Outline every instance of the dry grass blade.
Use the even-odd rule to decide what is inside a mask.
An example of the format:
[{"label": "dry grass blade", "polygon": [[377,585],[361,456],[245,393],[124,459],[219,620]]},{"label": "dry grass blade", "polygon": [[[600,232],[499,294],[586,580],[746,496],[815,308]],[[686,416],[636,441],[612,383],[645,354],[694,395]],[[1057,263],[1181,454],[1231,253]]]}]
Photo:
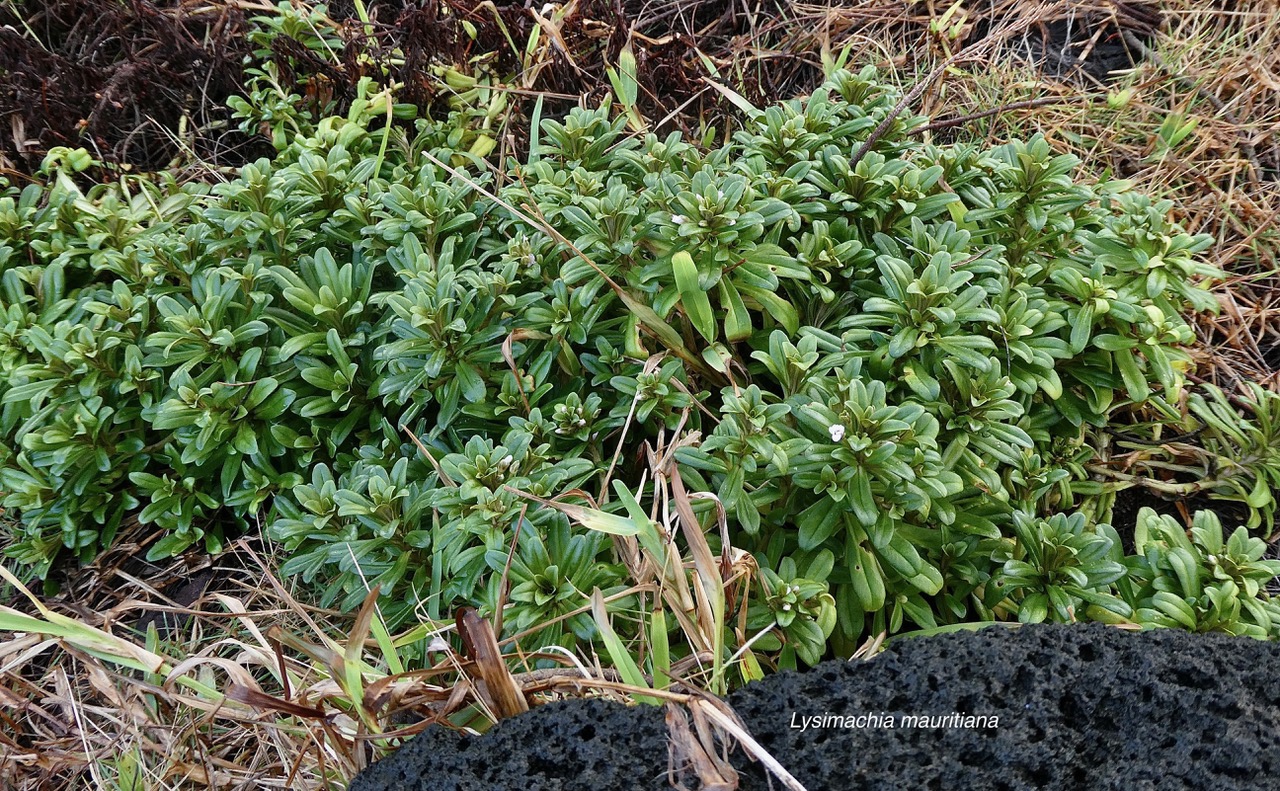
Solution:
[{"label": "dry grass blade", "polygon": [[[387,673],[387,659],[366,649],[365,635],[376,632],[376,609],[366,607],[363,627],[355,618],[304,608],[266,573],[246,582],[240,595],[212,594],[209,610],[185,610],[191,632],[201,636],[190,642],[159,641],[148,644],[87,624],[32,596],[31,614],[8,609],[0,613],[5,627],[28,632],[0,645],[0,787],[24,791],[56,791],[86,787],[161,789],[195,786],[235,789],[329,789],[343,785],[372,758],[428,724],[475,703],[475,688],[460,671],[451,650],[437,666],[410,673]],[[421,724],[403,728],[393,719],[409,710]],[[150,603],[138,598],[129,606],[146,609]]]},{"label": "dry grass blade", "polygon": [[671,469],[669,478],[673,502],[680,520],[682,531],[693,559],[698,576],[706,595],[710,597],[718,595],[722,592],[724,580],[720,566],[712,552],[697,516],[694,512],[689,494],[686,490],[678,470]]},{"label": "dry grass blade", "polygon": [[608,534],[622,536],[633,536],[638,532],[638,528],[632,520],[592,508],[550,500],[506,485],[505,489],[519,496],[560,511],[572,519],[587,527]]},{"label": "dry grass blade", "polygon": [[322,709],[300,705],[281,698],[269,695],[257,689],[251,688],[232,683],[226,693],[228,699],[237,701],[260,710],[274,710],[291,716],[305,718],[324,719],[327,715]]},{"label": "dry grass blade", "polygon": [[692,700],[688,705],[694,712],[695,718],[701,716],[731,736],[746,752],[750,757],[759,762],[790,791],[806,791],[804,786],[793,776],[766,750],[756,741],[731,712],[723,701],[705,697]]},{"label": "dry grass blade", "polygon": [[377,613],[377,602],[380,586],[375,584],[367,594],[352,626],[342,658],[339,677],[345,681],[346,690],[352,701],[359,710],[366,724],[370,724],[373,720],[366,705],[362,668],[365,640],[371,630],[373,620]]},{"label": "dry grass blade", "polygon": [[675,506],[688,549],[692,556],[698,584],[694,588],[698,609],[697,625],[704,636],[704,641],[713,652],[712,689],[723,693],[723,656],[722,645],[725,621],[726,600],[724,579],[696,516],[678,471],[673,469],[670,473],[672,500]]},{"label": "dry grass blade", "polygon": [[490,624],[481,618],[474,608],[467,607],[459,610],[457,617],[458,631],[463,640],[466,652],[473,661],[481,692],[499,718],[508,718],[528,711],[528,704],[522,692],[508,669]]},{"label": "dry grass blade", "polygon": [[515,342],[532,339],[545,340],[550,337],[547,333],[526,329],[516,329],[507,335],[501,346],[501,353],[504,360],[507,364],[513,375],[526,412],[531,408],[524,387],[524,375],[515,362],[513,351],[513,346]]},{"label": "dry grass blade", "polygon": [[686,787],[680,781],[680,775],[690,771],[698,778],[700,791],[733,791],[738,788],[738,778],[736,770],[718,757],[714,744],[708,746],[690,730],[686,709],[669,702],[665,708],[665,719],[669,734],[669,759],[668,778],[672,787],[687,791]]}]

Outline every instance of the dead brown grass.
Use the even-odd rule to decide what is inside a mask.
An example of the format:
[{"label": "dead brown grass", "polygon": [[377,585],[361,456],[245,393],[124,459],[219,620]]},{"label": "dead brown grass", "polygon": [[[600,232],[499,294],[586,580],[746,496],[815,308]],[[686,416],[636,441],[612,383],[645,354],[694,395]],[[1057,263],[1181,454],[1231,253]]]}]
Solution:
[{"label": "dead brown grass", "polygon": [[[85,633],[20,633],[0,645],[0,696],[5,712],[0,721],[0,787],[38,790],[83,788],[126,789],[215,788],[238,789],[337,789],[377,754],[380,734],[423,728],[440,713],[430,708],[448,701],[454,685],[432,683],[449,668],[394,675],[377,647],[367,648],[368,613],[361,633],[359,618],[309,608],[294,599],[246,544],[219,558],[215,588],[184,607],[171,604],[148,584],[122,583],[130,595],[99,612],[66,602],[53,602],[43,619],[56,622],[58,615],[69,615]],[[155,631],[143,638],[130,629],[140,615],[159,612],[184,617],[182,627],[161,640]],[[132,650],[150,665],[140,672],[119,662]],[[107,586],[80,594],[116,599]],[[461,708],[473,699],[464,693],[456,699]],[[356,668],[354,687],[347,669]],[[38,615],[30,602],[22,610]]]}]

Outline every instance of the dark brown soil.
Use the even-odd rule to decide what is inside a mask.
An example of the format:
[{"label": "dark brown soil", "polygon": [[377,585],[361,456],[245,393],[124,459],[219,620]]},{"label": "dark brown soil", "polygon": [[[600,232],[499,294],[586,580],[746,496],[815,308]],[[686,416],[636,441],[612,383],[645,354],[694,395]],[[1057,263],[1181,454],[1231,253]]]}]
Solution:
[{"label": "dark brown soil", "polygon": [[220,162],[243,162],[265,152],[263,143],[230,128],[226,99],[240,91],[243,79],[242,59],[248,51],[243,12],[227,6],[190,10],[174,0],[58,0],[54,2],[17,1],[0,5],[0,134],[0,153],[18,172],[32,172],[52,146],[84,147],[104,162],[128,164],[141,169],[161,169],[181,153],[185,143],[202,159]]},{"label": "dark brown soil", "polygon": [[1019,54],[1040,66],[1046,75],[1061,79],[1090,82],[1097,84],[1108,82],[1118,72],[1132,68],[1143,59],[1141,51],[1124,35],[1129,34],[1146,44],[1151,44],[1151,35],[1160,25],[1161,20],[1157,12],[1138,3],[1113,3],[1103,8],[1089,9],[1090,3],[1081,3],[1079,10],[1073,9],[1063,16],[1033,27],[1022,40]]},{"label": "dark brown soil", "polygon": [[1214,499],[1203,493],[1189,497],[1167,498],[1141,485],[1118,492],[1112,510],[1111,525],[1119,533],[1126,555],[1134,552],[1134,537],[1138,512],[1145,507],[1151,507],[1157,514],[1172,516],[1184,525],[1197,511],[1208,510],[1217,514],[1223,526],[1229,532],[1248,521],[1249,513],[1248,508],[1239,503]]},{"label": "dark brown soil", "polygon": [[[272,151],[263,138],[239,133],[226,105],[228,97],[246,94],[245,58],[254,48],[245,35],[254,24],[244,11],[214,0],[196,5],[178,0],[18,0],[0,7],[0,172],[33,173],[52,146],[84,147],[101,161],[146,170],[162,169],[193,154],[208,165],[236,167]],[[346,112],[361,76],[387,77],[404,85],[397,98],[430,113],[438,96],[430,67],[439,64],[467,65],[474,56],[493,52],[495,73],[518,74],[525,68],[494,13],[521,49],[536,23],[533,8],[523,3],[484,3],[474,0],[369,2],[372,36],[368,36],[350,0],[337,0],[328,10],[344,43],[336,59],[321,58],[286,36],[276,38],[271,56],[281,67],[283,87],[303,97],[305,107],[315,115]],[[532,89],[548,94],[546,112],[554,113],[581,99],[597,103],[610,93],[605,68],[615,63],[631,29],[647,37],[636,49],[641,111],[652,119],[663,119],[685,103],[681,117],[698,119],[706,111],[730,106],[687,68],[696,48],[715,54],[776,9],[769,0],[749,17],[741,4],[724,0],[686,2],[655,10],[641,1],[584,0],[559,28],[563,47],[552,47]],[[794,92],[789,88],[818,79],[818,71],[803,57],[783,55],[744,78],[746,96],[760,100]]]},{"label": "dark brown soil", "polygon": [[[235,167],[272,151],[263,138],[240,133],[226,104],[228,97],[246,94],[246,59],[255,47],[246,36],[255,24],[246,11],[217,0],[195,3],[188,0],[18,0],[0,6],[0,170],[31,174],[52,146],[85,147],[101,161],[151,171],[196,158],[209,165]],[[700,137],[699,121],[715,119],[733,107],[704,81],[703,56],[725,65],[744,52],[769,51],[751,58],[751,68],[731,68],[723,80],[756,104],[808,92],[822,77],[814,52],[769,43],[788,34],[789,5],[773,0],[748,5],[729,0],[696,0],[658,5],[641,0],[582,0],[560,24],[558,42],[537,59],[546,63],[528,89],[543,93],[546,113],[559,113],[582,100],[595,104],[611,93],[605,69],[616,64],[630,33],[640,87],[639,110],[649,119]],[[488,52],[494,73],[520,76],[528,66],[521,51],[536,23],[537,4],[472,0],[377,0],[368,3],[371,35],[357,18],[352,0],[335,0],[327,9],[342,44],[335,58],[320,57],[292,39],[277,37],[271,58],[280,65],[282,87],[299,95],[313,116],[346,112],[360,77],[373,76],[402,84],[398,98],[431,113],[439,96],[431,66],[450,63],[468,71],[473,58]],[[1054,78],[1100,80],[1138,60],[1124,33],[1146,37],[1160,22],[1142,3],[1123,3],[1105,14],[1087,9],[1048,17],[1006,46],[1004,56],[1029,59]],[[995,25],[1010,23],[992,6],[967,40],[977,40]],[[519,140],[523,115],[515,112],[510,130]],[[531,99],[515,95],[513,107]]]},{"label": "dark brown soil", "polygon": [[1111,525],[1119,533],[1126,556],[1133,553],[1136,522],[1139,511],[1144,507],[1150,507],[1158,513],[1177,515],[1176,506],[1170,501],[1159,497],[1144,487],[1135,487],[1118,492],[1112,510]]}]

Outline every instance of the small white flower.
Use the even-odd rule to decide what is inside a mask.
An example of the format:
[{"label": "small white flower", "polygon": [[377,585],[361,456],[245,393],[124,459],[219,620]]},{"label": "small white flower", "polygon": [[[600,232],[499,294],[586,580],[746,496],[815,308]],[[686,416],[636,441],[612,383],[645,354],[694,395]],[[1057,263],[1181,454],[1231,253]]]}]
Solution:
[{"label": "small white flower", "polygon": [[792,609],[792,605],[789,603],[785,603],[782,608],[783,612],[789,611]]},{"label": "small white flower", "polygon": [[687,221],[687,219],[685,216],[678,214],[672,214],[671,219],[674,224],[681,224]]},{"label": "small white flower", "polygon": [[829,434],[832,442],[840,442],[844,437],[846,433],[846,428],[840,424],[834,424],[829,427]]}]

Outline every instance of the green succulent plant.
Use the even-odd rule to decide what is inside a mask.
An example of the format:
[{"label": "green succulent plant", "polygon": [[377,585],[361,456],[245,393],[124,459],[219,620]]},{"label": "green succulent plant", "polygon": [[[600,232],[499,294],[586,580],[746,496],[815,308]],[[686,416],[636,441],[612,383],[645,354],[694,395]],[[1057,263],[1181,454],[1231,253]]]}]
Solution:
[{"label": "green succulent plant", "polygon": [[1005,596],[1015,600],[1018,620],[1027,624],[1046,621],[1073,622],[1081,619],[1087,606],[1098,607],[1125,618],[1132,614],[1131,608],[1110,592],[1112,585],[1126,575],[1126,566],[1111,557],[1111,549],[1119,544],[1119,537],[1109,525],[1099,525],[1089,529],[1084,514],[1056,514],[1047,519],[1037,519],[1021,511],[1014,514],[1015,542],[1010,542],[1002,569],[988,584],[988,604],[994,608]]},{"label": "green succulent plant", "polygon": [[[525,161],[484,162],[495,100],[486,76],[446,75],[466,94],[445,118],[410,118],[388,91],[363,81],[349,114],[304,124],[260,96],[236,107],[246,120],[267,120],[279,151],[214,187],[135,177],[83,189],[74,176],[84,157],[65,150],[50,158],[40,184],[0,191],[0,502],[20,519],[7,552],[43,576],[60,553],[91,559],[132,515],[167,532],[149,551],[155,559],[259,523],[323,604],[354,608],[377,583],[388,623],[446,616],[462,603],[502,610],[509,635],[582,608],[592,589],[619,590],[628,534],[604,541],[549,503],[590,499],[596,525],[637,527],[641,505],[618,494],[661,474],[698,494],[696,518],[717,552],[750,554],[762,569],[742,601],[774,664],[812,663],[832,649],[847,654],[862,635],[990,618],[1057,619],[1156,610],[1121,590],[1157,577],[1135,566],[1118,578],[1114,535],[1065,516],[1101,486],[1089,477],[1090,450],[1124,410],[1176,423],[1192,334],[1183,314],[1213,307],[1205,283],[1219,274],[1196,256],[1210,242],[1166,222],[1167,206],[1132,194],[1120,183],[1073,183],[1075,163],[1040,138],[996,146],[922,144],[873,69],[839,70],[809,96],[751,113],[720,147],[633,133],[608,104],[540,122]],[[667,556],[668,502],[646,514],[646,553]],[[534,641],[599,637],[600,618],[571,617]],[[294,21],[287,34],[321,46]],[[1232,575],[1203,589],[1247,585]],[[1239,618],[1263,628],[1245,603]]]},{"label": "green succulent plant", "polygon": [[1136,557],[1131,565],[1126,596],[1136,610],[1136,620],[1145,626],[1181,628],[1203,632],[1216,631],[1269,639],[1280,637],[1280,603],[1264,588],[1280,575],[1280,560],[1263,560],[1267,547],[1262,539],[1249,536],[1245,527],[1240,526],[1224,541],[1224,529],[1217,515],[1210,511],[1198,511],[1188,532],[1171,517],[1158,515],[1148,507],[1139,512],[1135,536]]},{"label": "green succulent plant", "polygon": [[837,617],[835,601],[825,580],[834,566],[834,555],[827,550],[813,556],[803,571],[798,571],[795,560],[790,557],[783,559],[776,572],[766,566],[761,567],[761,598],[748,609],[747,626],[752,633],[771,627],[776,627],[755,642],[754,647],[761,651],[780,651],[779,667],[795,669],[797,659],[809,666],[817,664],[826,652],[827,642],[836,626]]}]

